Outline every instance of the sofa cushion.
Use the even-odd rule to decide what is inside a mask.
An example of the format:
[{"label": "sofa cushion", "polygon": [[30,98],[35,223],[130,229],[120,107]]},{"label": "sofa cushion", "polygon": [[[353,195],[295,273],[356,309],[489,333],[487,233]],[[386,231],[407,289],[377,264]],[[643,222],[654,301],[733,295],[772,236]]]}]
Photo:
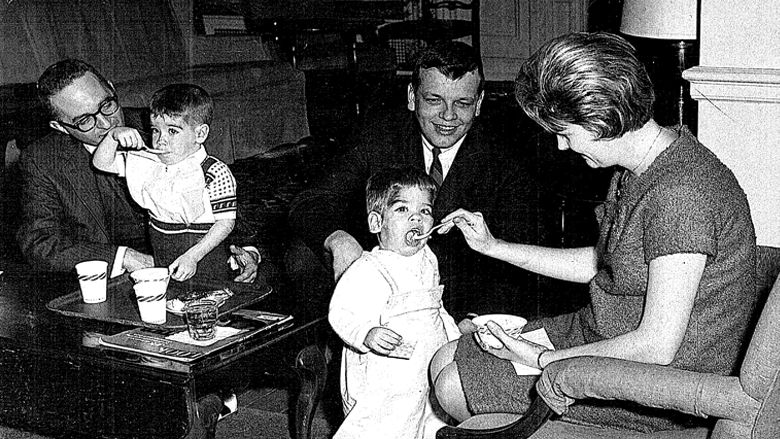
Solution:
[{"label": "sofa cushion", "polygon": [[250,63],[216,64],[192,67],[176,73],[150,76],[114,84],[124,106],[146,107],[153,92],[167,84],[183,82],[193,83],[206,89],[214,100],[215,106],[209,139],[206,144],[209,153],[228,163],[264,152],[280,144],[293,143],[309,134],[305,95],[305,78],[303,73],[295,69],[288,63],[273,61],[259,61]]}]

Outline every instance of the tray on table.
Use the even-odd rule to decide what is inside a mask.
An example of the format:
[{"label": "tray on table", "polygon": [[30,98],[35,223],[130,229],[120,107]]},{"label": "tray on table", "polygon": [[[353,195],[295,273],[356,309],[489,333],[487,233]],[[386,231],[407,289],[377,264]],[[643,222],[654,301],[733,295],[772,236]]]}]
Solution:
[{"label": "tray on table", "polygon": [[[183,317],[168,311],[165,324],[150,324],[141,320],[134,291],[132,287],[133,283],[130,277],[126,274],[109,280],[107,286],[107,300],[101,303],[93,304],[87,304],[82,301],[81,293],[78,289],[70,293],[52,300],[47,304],[47,308],[61,314],[86,319],[96,320],[142,327],[157,328],[182,328],[186,327]],[[220,315],[227,314],[261,300],[272,292],[272,288],[266,284],[259,281],[255,283],[240,283],[228,281],[216,281],[178,282],[171,279],[167,289],[166,300],[174,299],[190,291],[205,291],[218,290],[226,288],[233,292],[232,296],[225,301],[219,308]]]}]

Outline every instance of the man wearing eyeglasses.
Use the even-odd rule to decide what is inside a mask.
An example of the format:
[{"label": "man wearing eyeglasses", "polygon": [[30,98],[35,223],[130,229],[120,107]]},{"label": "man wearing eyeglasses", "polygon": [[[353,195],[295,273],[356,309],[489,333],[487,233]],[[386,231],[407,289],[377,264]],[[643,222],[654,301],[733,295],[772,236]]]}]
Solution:
[{"label": "man wearing eyeglasses", "polygon": [[[148,111],[137,109],[123,109],[111,84],[93,67],[81,61],[70,59],[53,64],[40,77],[37,85],[39,98],[50,114],[49,126],[55,131],[23,150],[20,165],[23,181],[21,226],[17,235],[22,252],[33,267],[47,271],[71,271],[76,263],[87,260],[108,260],[112,276],[154,265],[147,233],[146,212],[132,201],[124,181],[115,175],[101,172],[91,166],[91,156],[97,145],[112,128],[119,126],[132,127],[143,133],[150,133]],[[231,245],[232,263],[242,269],[236,281],[255,281],[259,253]],[[152,140],[145,134],[148,146]]]}]

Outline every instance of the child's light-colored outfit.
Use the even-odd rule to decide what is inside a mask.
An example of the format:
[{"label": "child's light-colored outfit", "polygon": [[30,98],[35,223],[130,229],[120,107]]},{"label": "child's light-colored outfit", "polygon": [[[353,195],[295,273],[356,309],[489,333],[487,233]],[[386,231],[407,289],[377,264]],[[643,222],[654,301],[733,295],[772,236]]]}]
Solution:
[{"label": "child's light-colored outfit", "polygon": [[[134,151],[118,154],[114,166],[115,172],[126,178],[130,194],[134,200],[150,213],[150,237],[157,266],[167,266],[199,241],[219,219],[235,219],[237,211],[236,181],[226,164],[207,154],[203,146],[178,164],[166,165],[160,161],[157,155],[139,151]],[[210,252],[198,265],[197,278],[231,279],[226,262],[229,256],[226,245],[220,245]]]},{"label": "child's light-colored outfit", "polygon": [[[340,386],[346,418],[333,439],[356,438],[413,438],[433,437],[435,430],[445,424],[435,416],[430,404],[428,367],[434,353],[448,341],[458,338],[460,333],[453,319],[444,308],[441,299],[444,286],[439,284],[438,259],[426,245],[422,250],[411,256],[404,256],[391,251],[376,248],[370,252],[365,252],[345,273],[337,285],[330,304],[329,319],[331,325],[345,343],[342,357]],[[388,327],[403,337],[403,343],[389,356],[375,355],[363,343],[369,330],[379,326]],[[396,357],[411,354],[408,359]]]}]

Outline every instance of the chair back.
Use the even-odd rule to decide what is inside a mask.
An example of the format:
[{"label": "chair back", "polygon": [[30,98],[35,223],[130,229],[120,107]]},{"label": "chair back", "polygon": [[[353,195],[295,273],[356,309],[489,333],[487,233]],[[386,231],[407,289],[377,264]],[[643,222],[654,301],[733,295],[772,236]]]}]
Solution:
[{"label": "chair back", "polygon": [[777,277],[767,299],[755,328],[753,335],[740,371],[740,382],[745,392],[761,403],[761,408],[753,428],[753,438],[775,438],[780,437],[780,277]]},{"label": "chair back", "polygon": [[423,19],[432,19],[436,18],[441,19],[451,19],[462,18],[451,13],[446,16],[440,16],[444,11],[455,12],[459,10],[465,10],[470,12],[470,20],[473,20],[479,17],[479,0],[464,1],[456,0],[423,0],[421,13]]},{"label": "chair back", "polygon": [[[435,20],[462,21],[469,21],[471,30],[471,45],[478,54],[481,54],[479,37],[480,33],[480,0],[472,0],[468,1],[456,0],[422,0],[421,9],[421,13],[422,19],[430,21]],[[458,14],[459,10],[469,11],[469,20],[464,20],[462,14]]]}]

